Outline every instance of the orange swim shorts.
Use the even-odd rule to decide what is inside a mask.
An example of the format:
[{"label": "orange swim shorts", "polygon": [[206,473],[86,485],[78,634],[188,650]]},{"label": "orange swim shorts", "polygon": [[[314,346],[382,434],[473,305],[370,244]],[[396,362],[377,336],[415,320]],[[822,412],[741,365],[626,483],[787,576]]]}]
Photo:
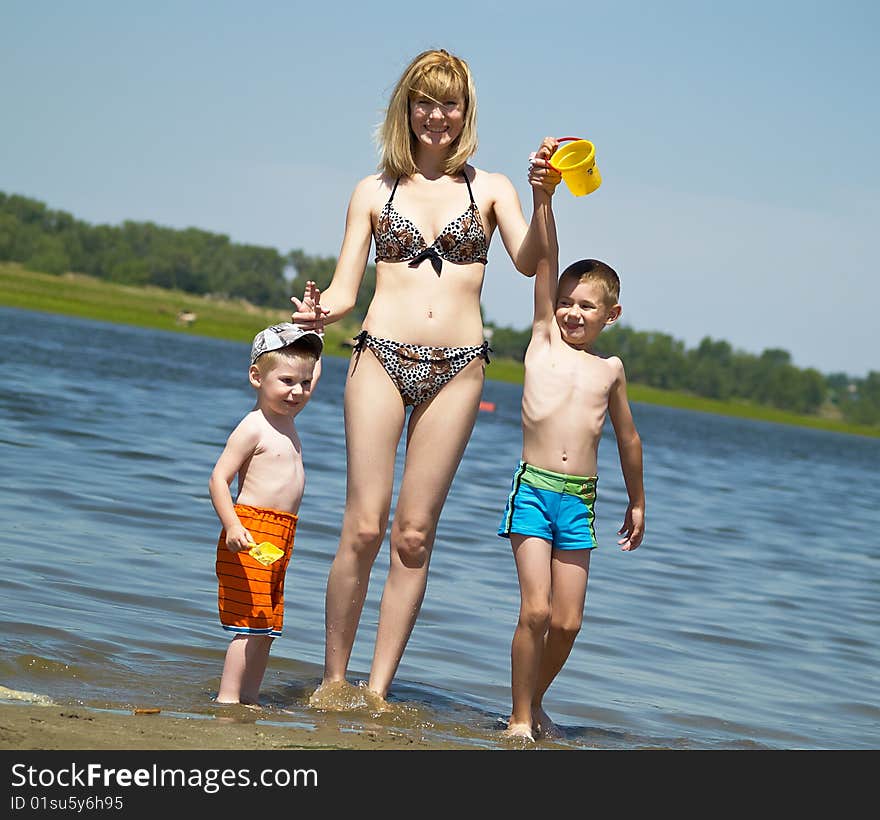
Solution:
[{"label": "orange swim shorts", "polygon": [[235,509],[239,519],[257,544],[267,541],[284,551],[284,556],[266,567],[250,555],[247,550],[232,552],[227,548],[225,530],[221,532],[217,545],[216,572],[218,579],[218,605],[221,624],[226,631],[242,634],[281,636],[284,608],[284,583],[286,571],[292,553],[297,515],[280,511],[236,504]]}]

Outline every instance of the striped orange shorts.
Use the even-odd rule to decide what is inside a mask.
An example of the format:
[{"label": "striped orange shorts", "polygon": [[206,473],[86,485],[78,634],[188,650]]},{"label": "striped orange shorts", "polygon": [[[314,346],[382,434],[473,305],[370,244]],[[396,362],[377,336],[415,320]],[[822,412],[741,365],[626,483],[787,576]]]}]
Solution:
[{"label": "striped orange shorts", "polygon": [[227,548],[225,529],[221,533],[217,544],[216,571],[218,579],[218,604],[220,620],[224,629],[233,633],[281,636],[284,608],[284,583],[286,571],[292,553],[297,515],[280,511],[236,504],[235,512],[256,543],[267,541],[284,551],[284,556],[266,567],[245,551],[232,552]]}]

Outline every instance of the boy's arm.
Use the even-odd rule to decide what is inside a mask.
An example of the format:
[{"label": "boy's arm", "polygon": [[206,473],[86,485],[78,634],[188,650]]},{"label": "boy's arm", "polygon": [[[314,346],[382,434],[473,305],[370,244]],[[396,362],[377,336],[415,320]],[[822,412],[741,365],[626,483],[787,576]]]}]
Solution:
[{"label": "boy's arm", "polygon": [[622,362],[616,358],[608,361],[619,370],[609,393],[609,415],[615,432],[622,472],[629,500],[623,524],[617,534],[624,536],[618,542],[622,550],[629,551],[636,549],[641,543],[644,535],[645,519],[645,500],[643,476],[643,461],[641,440],[635,426],[627,395],[625,374]]},{"label": "boy's arm", "polygon": [[556,148],[556,141],[546,137],[539,150],[532,159],[529,177],[533,195],[533,214],[528,237],[536,255],[533,330],[546,331],[554,320],[558,270],[558,242],[554,215],[552,209],[552,195],[558,182],[558,174],[549,168],[548,160]]},{"label": "boy's arm", "polygon": [[254,453],[258,439],[255,429],[244,419],[230,435],[224,449],[215,465],[209,480],[209,490],[213,506],[226,533],[226,544],[228,549],[233,552],[247,548],[254,540],[241,523],[235,511],[230,489],[230,485],[241,468]]},{"label": "boy's arm", "polygon": [[533,223],[536,227],[536,234],[541,240],[541,254],[537,261],[534,288],[534,296],[533,333],[537,331],[546,333],[555,320],[555,314],[558,268],[558,247],[555,222],[552,210],[550,196],[538,189],[533,190],[534,205]]}]

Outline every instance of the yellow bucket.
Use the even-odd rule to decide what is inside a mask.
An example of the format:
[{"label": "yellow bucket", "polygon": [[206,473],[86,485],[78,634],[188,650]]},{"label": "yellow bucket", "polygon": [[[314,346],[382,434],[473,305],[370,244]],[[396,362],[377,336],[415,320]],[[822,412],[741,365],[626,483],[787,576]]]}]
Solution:
[{"label": "yellow bucket", "polygon": [[595,149],[593,144],[587,140],[571,137],[562,137],[557,142],[570,141],[568,145],[561,146],[550,158],[549,162],[552,168],[561,174],[565,183],[573,195],[582,196],[593,192],[601,185],[602,179],[595,162]]}]

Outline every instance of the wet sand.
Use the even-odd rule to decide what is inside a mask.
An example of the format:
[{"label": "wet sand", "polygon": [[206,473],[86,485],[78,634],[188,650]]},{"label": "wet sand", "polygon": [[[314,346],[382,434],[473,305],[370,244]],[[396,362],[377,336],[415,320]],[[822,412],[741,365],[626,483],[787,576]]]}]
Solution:
[{"label": "wet sand", "polygon": [[[124,709],[101,709],[56,702],[44,694],[14,690],[0,685],[0,750],[179,750],[196,749],[254,751],[278,749],[318,750],[329,749],[466,749],[474,746],[451,737],[426,736],[417,726],[391,726],[380,723],[383,714],[394,714],[395,708],[363,689],[341,682],[319,690],[314,706],[323,720],[306,721],[304,715],[287,712],[285,717],[298,718],[296,722],[279,722],[277,710],[239,705],[223,706],[223,713],[212,716],[169,714],[156,707],[147,706]],[[356,711],[357,722],[350,721]]]},{"label": "wet sand", "polygon": [[374,749],[464,749],[469,747],[453,740],[438,742],[380,726],[355,732],[326,727],[305,728],[269,725],[260,722],[258,717],[250,722],[228,718],[199,719],[155,714],[127,714],[69,706],[24,704],[0,704],[0,748],[10,750],[185,750],[190,749],[254,751],[284,749],[308,750],[339,749],[359,750]]}]

